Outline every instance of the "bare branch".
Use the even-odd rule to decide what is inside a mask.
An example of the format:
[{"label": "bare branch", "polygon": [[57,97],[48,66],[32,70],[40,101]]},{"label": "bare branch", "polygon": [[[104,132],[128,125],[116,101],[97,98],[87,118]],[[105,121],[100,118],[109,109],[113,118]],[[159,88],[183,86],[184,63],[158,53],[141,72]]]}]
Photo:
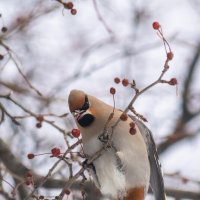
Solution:
[{"label": "bare branch", "polygon": [[10,48],[9,46],[8,46],[0,40],[0,45],[2,45],[7,51],[10,57],[10,58],[14,63],[19,73],[23,78],[30,88],[36,92],[39,96],[43,96],[41,92],[33,86],[26,76],[22,71],[16,60],[13,56],[13,52]]},{"label": "bare branch", "polygon": [[108,25],[100,13],[99,9],[98,8],[96,0],[92,0],[93,2],[94,7],[99,20],[100,20],[107,31],[107,32],[113,36],[114,36],[114,33]]}]

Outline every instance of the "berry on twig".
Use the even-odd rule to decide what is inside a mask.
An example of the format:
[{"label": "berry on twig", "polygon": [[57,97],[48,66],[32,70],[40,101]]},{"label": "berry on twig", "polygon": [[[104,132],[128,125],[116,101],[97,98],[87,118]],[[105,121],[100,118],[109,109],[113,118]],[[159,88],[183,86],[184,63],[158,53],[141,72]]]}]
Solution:
[{"label": "berry on twig", "polygon": [[122,85],[125,87],[126,87],[130,84],[129,83],[128,79],[123,79],[122,81]]},{"label": "berry on twig", "polygon": [[168,60],[172,60],[174,56],[173,52],[168,52],[167,54],[167,58]]},{"label": "berry on twig", "polygon": [[65,194],[68,195],[70,194],[70,190],[66,189],[65,190]]},{"label": "berry on twig", "polygon": [[153,29],[157,30],[161,27],[159,23],[160,22],[155,21],[154,23],[153,21],[152,27],[153,25]]},{"label": "berry on twig", "polygon": [[52,149],[51,150],[52,156],[57,157],[61,154],[60,149],[56,147]]},{"label": "berry on twig", "polygon": [[177,85],[178,83],[177,79],[175,78],[171,78],[169,82],[167,83],[170,85]]},{"label": "berry on twig", "polygon": [[113,96],[116,92],[116,89],[112,87],[110,88],[110,92]]},{"label": "berry on twig", "polygon": [[32,159],[36,156],[32,153],[30,153],[27,155],[28,159]]},{"label": "berry on twig", "polygon": [[115,76],[114,81],[117,85],[118,84],[120,83],[120,78],[116,77]]},{"label": "berry on twig", "polygon": [[126,121],[128,118],[127,114],[123,113],[120,117],[120,118],[122,121]]},{"label": "berry on twig", "polygon": [[71,132],[74,137],[77,138],[80,136],[80,130],[78,129],[74,129],[76,128],[72,129],[72,131]]},{"label": "berry on twig", "polygon": [[43,127],[42,126],[42,124],[43,123],[40,122],[36,123],[36,127],[39,128]]},{"label": "berry on twig", "polygon": [[64,7],[64,8],[69,9],[71,10],[73,7],[74,6],[72,2],[66,2],[68,3],[63,3]]},{"label": "berry on twig", "polygon": [[77,14],[77,10],[75,9],[71,9],[71,13],[72,15],[76,15]]},{"label": "berry on twig", "polygon": [[137,131],[136,130],[134,127],[132,127],[129,129],[129,133],[132,135],[135,135]]},{"label": "berry on twig", "polygon": [[44,116],[42,115],[38,115],[36,118],[38,122],[42,122],[44,120]]}]

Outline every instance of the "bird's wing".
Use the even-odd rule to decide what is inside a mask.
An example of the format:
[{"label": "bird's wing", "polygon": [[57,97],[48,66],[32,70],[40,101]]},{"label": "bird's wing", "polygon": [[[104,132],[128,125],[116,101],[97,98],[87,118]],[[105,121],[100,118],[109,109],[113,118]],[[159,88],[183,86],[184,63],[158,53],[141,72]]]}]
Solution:
[{"label": "bird's wing", "polygon": [[136,124],[138,127],[142,135],[147,146],[148,154],[150,165],[151,170],[150,179],[150,186],[155,196],[156,200],[166,200],[166,197],[164,188],[163,173],[162,175],[161,165],[159,161],[159,159],[156,146],[151,132],[141,121],[137,119],[133,116],[130,116]]}]

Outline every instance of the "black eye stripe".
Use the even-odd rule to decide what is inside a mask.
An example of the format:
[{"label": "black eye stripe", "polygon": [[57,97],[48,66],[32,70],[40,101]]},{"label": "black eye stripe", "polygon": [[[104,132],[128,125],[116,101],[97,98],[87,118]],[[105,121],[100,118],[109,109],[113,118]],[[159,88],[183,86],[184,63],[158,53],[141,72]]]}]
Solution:
[{"label": "black eye stripe", "polygon": [[85,110],[89,109],[90,104],[89,103],[88,96],[86,94],[85,99],[85,100],[84,104],[80,110]]},{"label": "black eye stripe", "polygon": [[78,119],[78,123],[83,127],[86,127],[92,124],[92,123],[95,119],[95,117],[94,116],[90,114],[88,114],[84,115],[79,121]]}]

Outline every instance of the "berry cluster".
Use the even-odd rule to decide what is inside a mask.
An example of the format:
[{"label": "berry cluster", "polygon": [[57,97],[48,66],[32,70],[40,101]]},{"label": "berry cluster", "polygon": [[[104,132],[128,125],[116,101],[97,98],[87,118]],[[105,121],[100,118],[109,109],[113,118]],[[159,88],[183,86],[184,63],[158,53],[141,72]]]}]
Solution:
[{"label": "berry cluster", "polygon": [[74,4],[71,2],[66,2],[68,3],[63,3],[65,9],[71,10],[70,11],[72,15],[76,15],[77,14],[77,10],[74,8]]},{"label": "berry cluster", "polygon": [[[122,81],[122,85],[125,87],[126,87],[130,84],[129,83],[128,79],[123,79]],[[115,83],[118,84],[121,82],[121,81],[119,77],[115,77],[114,80]]]},{"label": "berry cluster", "polygon": [[33,175],[29,172],[28,172],[25,177],[25,184],[28,186],[32,185],[33,187],[34,185]]},{"label": "berry cluster", "polygon": [[30,159],[32,159],[36,157],[34,156],[39,156],[49,154],[51,154],[51,157],[56,157],[60,156],[61,153],[62,155],[60,148],[56,147],[55,147],[51,149],[51,153],[47,153],[35,154],[31,153],[27,154],[27,158]]},{"label": "berry cluster", "polygon": [[[115,83],[118,84],[121,82],[123,83],[121,84],[125,87],[126,87],[130,84],[129,83],[128,79],[124,79],[121,81],[119,77],[115,77],[114,80]],[[113,87],[111,87],[110,90],[110,94],[112,94],[114,96],[116,92],[116,89]]]},{"label": "berry cluster", "polygon": [[44,116],[42,115],[38,115],[36,118],[37,121],[36,126],[37,128],[41,128],[42,127],[42,123],[44,120]]},{"label": "berry cluster", "polygon": [[[153,29],[154,29],[158,31],[158,35],[160,36],[164,43],[165,48],[168,61],[171,61],[172,60],[174,56],[173,52],[172,52],[170,47],[167,41],[163,35],[162,29],[160,23],[156,21],[155,22],[154,21],[152,25]],[[169,50],[169,51],[168,53],[166,47],[167,46]]]},{"label": "berry cluster", "polygon": [[131,135],[135,135],[136,133],[135,123],[133,122],[132,121],[129,125],[130,127],[129,132]]}]

